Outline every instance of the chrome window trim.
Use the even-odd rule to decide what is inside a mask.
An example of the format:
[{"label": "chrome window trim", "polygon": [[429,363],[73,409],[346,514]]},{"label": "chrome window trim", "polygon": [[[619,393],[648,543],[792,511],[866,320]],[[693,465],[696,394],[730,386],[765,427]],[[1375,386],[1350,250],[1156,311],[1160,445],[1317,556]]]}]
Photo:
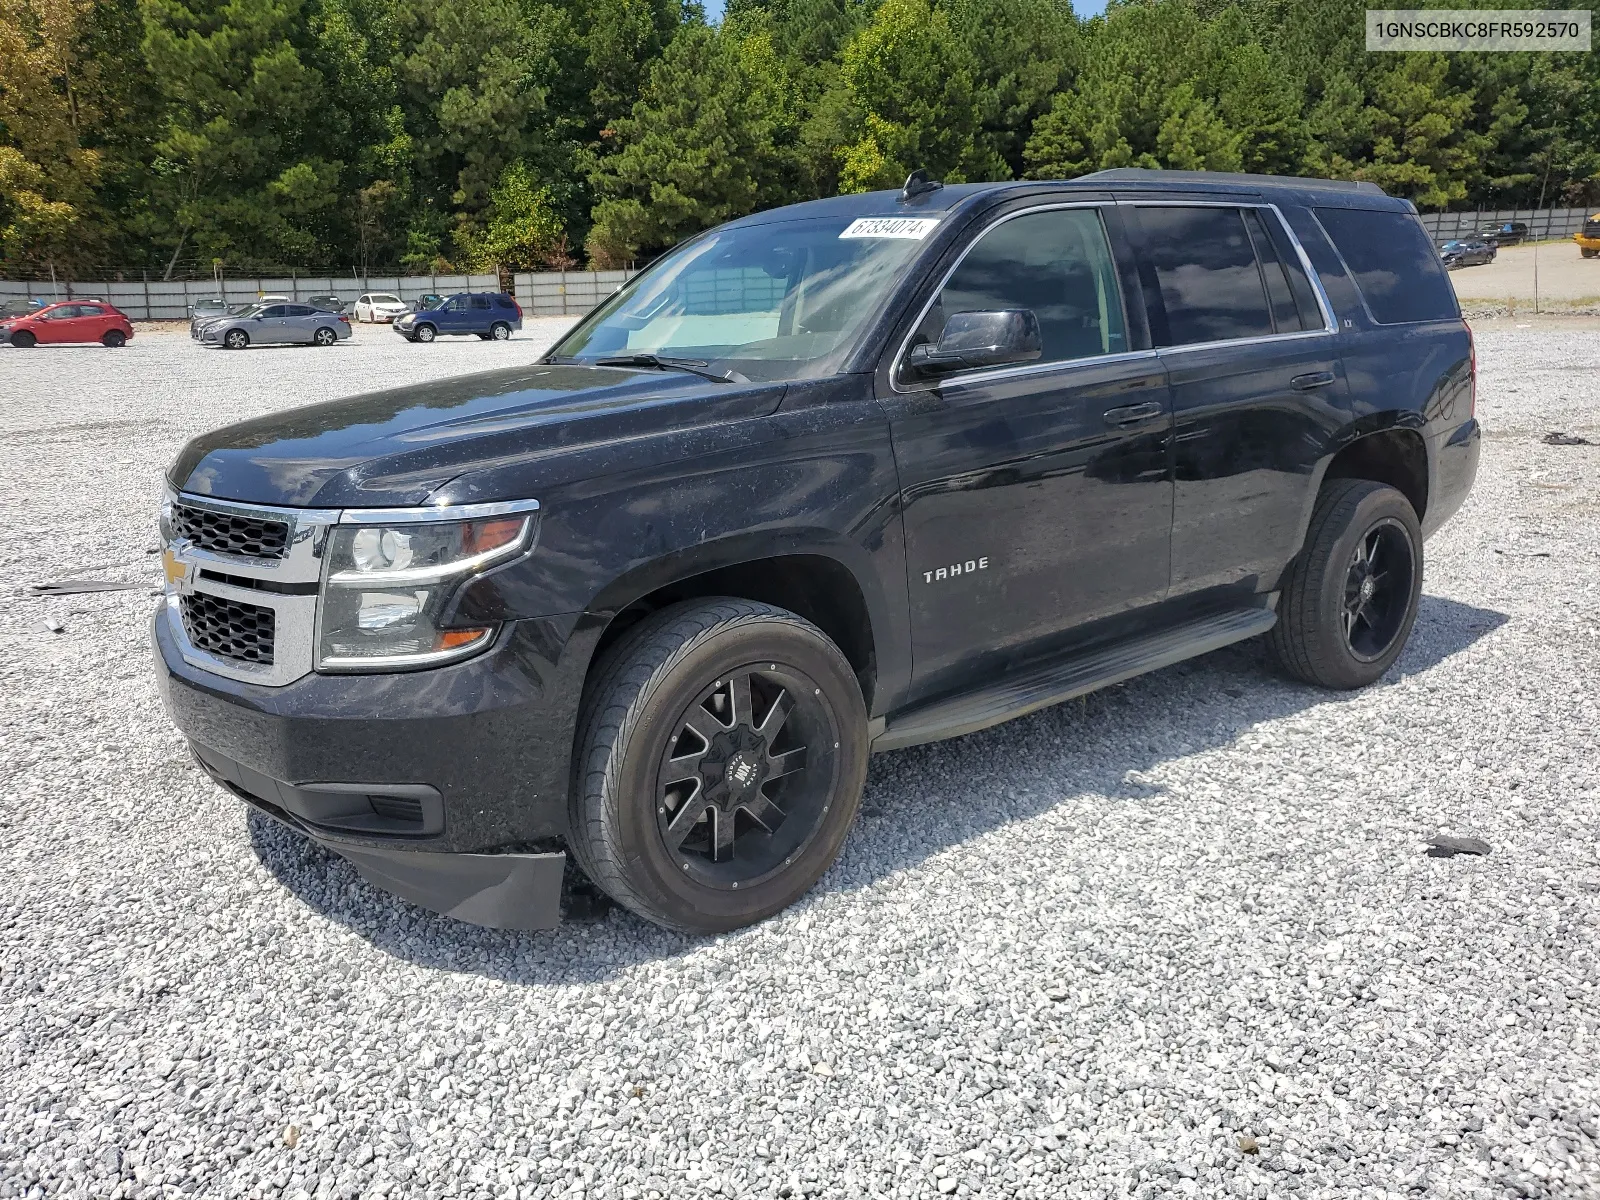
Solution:
[{"label": "chrome window trim", "polygon": [[[1149,351],[1131,350],[1083,358],[1056,360],[1046,363],[1029,363],[1013,367],[987,368],[944,376],[911,386],[901,386],[900,374],[912,338],[937,299],[970,252],[992,231],[1010,220],[1042,212],[1073,209],[1100,209],[1115,202],[1108,200],[1047,203],[1013,211],[996,218],[968,242],[932,291],[908,329],[890,366],[889,379],[891,390],[897,393],[909,395],[945,387],[996,378],[1019,377],[1072,365],[1093,362],[1099,363],[1148,355]],[[1124,309],[1124,326],[1127,322],[1126,301],[1118,278],[1118,294]],[[1107,236],[1107,247],[1115,264],[1115,250]]]},{"label": "chrome window trim", "polygon": [[[1337,320],[1321,280],[1302,243],[1276,202],[1226,199],[1201,200],[1118,198],[1110,200],[1051,203],[1010,212],[995,220],[970,241],[934,289],[910,327],[892,363],[889,376],[890,387],[895,393],[908,394],[954,386],[1028,376],[1077,365],[1092,365],[1199,349],[1238,347],[1290,339],[1329,336],[1337,332]],[[1205,342],[1192,342],[1143,350],[1130,350],[1111,354],[957,373],[914,386],[901,386],[900,373],[912,337],[965,257],[990,231],[1009,220],[1036,212],[1078,208],[1100,208],[1110,204],[1127,207],[1197,207],[1269,210],[1288,239],[1313,290],[1324,324],[1321,329],[1300,330]],[[1122,297],[1126,324],[1126,296]]]},{"label": "chrome window trim", "polygon": [[[182,658],[191,666],[230,679],[272,687],[282,687],[318,670],[316,650],[321,616],[329,530],[340,525],[414,524],[523,515],[529,518],[513,549],[526,550],[530,525],[541,504],[535,500],[393,508],[353,509],[301,508],[219,499],[164,487],[163,508],[175,503],[224,514],[285,522],[290,528],[284,556],[278,560],[226,555],[200,549],[182,538],[164,542],[164,547],[184,569],[182,582],[167,585],[165,620]],[[182,595],[198,592],[274,610],[274,661],[270,666],[236,661],[208,653],[191,644],[179,610]],[[466,646],[416,657],[334,661],[328,665],[335,671],[425,668],[468,657],[495,643],[490,635]],[[202,569],[246,580],[317,585],[314,593],[293,594],[235,585],[201,576]],[[491,562],[451,564],[451,573],[467,574]],[[506,547],[495,549],[495,561],[513,556]]]}]

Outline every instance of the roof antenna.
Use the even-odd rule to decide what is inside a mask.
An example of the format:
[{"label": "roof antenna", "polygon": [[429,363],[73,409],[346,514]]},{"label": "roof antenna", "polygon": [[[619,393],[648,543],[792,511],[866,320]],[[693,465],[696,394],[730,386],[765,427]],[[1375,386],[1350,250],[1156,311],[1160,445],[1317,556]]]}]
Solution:
[{"label": "roof antenna", "polygon": [[899,198],[900,202],[907,202],[919,196],[941,189],[944,185],[942,181],[931,179],[926,169],[918,167],[908,175]]}]

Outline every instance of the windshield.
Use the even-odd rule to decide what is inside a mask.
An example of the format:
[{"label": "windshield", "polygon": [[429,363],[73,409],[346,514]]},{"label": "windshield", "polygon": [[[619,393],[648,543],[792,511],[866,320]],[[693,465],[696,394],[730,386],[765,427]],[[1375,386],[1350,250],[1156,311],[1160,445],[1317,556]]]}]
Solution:
[{"label": "windshield", "polygon": [[371,303],[388,304],[397,304],[401,302],[397,296],[386,294],[374,294],[370,297]]},{"label": "windshield", "polygon": [[587,361],[647,353],[699,361],[758,380],[786,380],[830,373],[877,310],[902,269],[935,221],[916,222],[906,237],[906,221],[856,221],[841,217],[797,220],[714,231],[679,247],[626,285],[553,348],[550,361]]}]

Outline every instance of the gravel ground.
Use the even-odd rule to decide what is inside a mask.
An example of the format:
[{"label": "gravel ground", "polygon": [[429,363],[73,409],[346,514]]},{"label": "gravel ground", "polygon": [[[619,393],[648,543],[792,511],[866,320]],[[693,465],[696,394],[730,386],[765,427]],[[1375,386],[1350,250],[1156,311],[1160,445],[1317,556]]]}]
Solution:
[{"label": "gravel ground", "polygon": [[[811,898],[755,930],[699,942],[667,934],[620,912],[541,936],[484,931],[432,916],[374,892],[345,865],[247,812],[200,776],[158,707],[147,646],[148,591],[29,600],[20,585],[79,574],[152,583],[151,529],[159,471],[193,430],[282,404],[533,356],[548,335],[411,348],[381,331],[336,349],[206,353],[176,339],[148,338],[124,350],[0,350],[0,463],[21,535],[0,543],[9,586],[0,603],[0,1196],[465,1196],[1600,1197],[1600,851],[1595,759],[1600,446],[1543,446],[1551,429],[1600,437],[1592,396],[1600,341],[1557,330],[1500,328],[1480,335],[1484,468],[1469,506],[1430,545],[1425,603],[1411,646],[1382,686],[1336,696],[1277,680],[1255,646],[1237,647],[966,739],[875,758],[859,832]],[[1422,840],[1440,831],[1488,840],[1489,857],[1427,858]]]}]

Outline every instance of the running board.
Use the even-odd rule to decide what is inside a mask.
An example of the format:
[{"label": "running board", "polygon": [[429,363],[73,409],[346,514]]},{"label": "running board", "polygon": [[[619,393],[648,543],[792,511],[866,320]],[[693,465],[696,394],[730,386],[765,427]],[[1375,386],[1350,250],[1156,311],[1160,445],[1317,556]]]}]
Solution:
[{"label": "running board", "polygon": [[1083,655],[1031,667],[997,685],[932,703],[889,718],[885,729],[871,743],[874,752],[896,749],[976,732],[1038,710],[1267,632],[1277,621],[1273,608],[1253,608],[1223,613]]}]

